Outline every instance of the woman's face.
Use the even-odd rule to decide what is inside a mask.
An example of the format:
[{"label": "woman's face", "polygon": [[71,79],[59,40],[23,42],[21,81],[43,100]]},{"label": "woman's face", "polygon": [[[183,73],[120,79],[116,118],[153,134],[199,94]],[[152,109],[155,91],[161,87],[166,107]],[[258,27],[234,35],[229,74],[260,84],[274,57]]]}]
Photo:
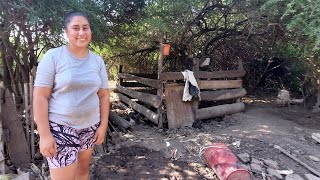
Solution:
[{"label": "woman's face", "polygon": [[67,36],[69,40],[69,45],[70,45],[76,48],[86,48],[89,43],[90,43],[92,36],[92,32],[90,28],[90,25],[88,21],[85,17],[81,16],[73,16],[70,21],[67,25],[67,29],[65,31]]}]

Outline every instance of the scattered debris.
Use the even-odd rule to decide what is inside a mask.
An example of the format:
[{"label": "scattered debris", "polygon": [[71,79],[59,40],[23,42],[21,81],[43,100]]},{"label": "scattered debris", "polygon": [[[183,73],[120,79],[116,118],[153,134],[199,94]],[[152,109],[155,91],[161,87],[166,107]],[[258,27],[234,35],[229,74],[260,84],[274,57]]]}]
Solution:
[{"label": "scattered debris", "polygon": [[254,158],[252,158],[251,161],[252,164],[256,164],[262,166],[265,164],[261,161]]},{"label": "scattered debris", "polygon": [[293,156],[288,152],[279,146],[277,145],[276,145],[273,147],[279,150],[286,155],[297,162],[301,165],[303,166],[311,172],[317,175],[318,176],[320,176],[320,172],[316,171],[316,170],[305,163],[301,161],[295,157]]},{"label": "scattered debris", "polygon": [[312,155],[308,156],[310,159],[316,162],[320,162],[320,158],[315,156],[310,156]]},{"label": "scattered debris", "polygon": [[278,163],[272,160],[268,159],[263,161],[265,165],[266,165],[271,168],[275,169],[279,169],[278,164]]},{"label": "scattered debris", "polygon": [[234,142],[233,141],[232,145],[238,148],[240,147],[241,141],[239,140]]},{"label": "scattered debris", "polygon": [[304,174],[304,176],[306,179],[307,180],[320,180],[320,177],[317,177],[311,174]]},{"label": "scattered debris", "polygon": [[277,171],[276,170],[271,168],[267,168],[267,173],[277,178],[278,179],[283,179],[282,175]]},{"label": "scattered debris", "polygon": [[285,175],[289,175],[295,173],[291,170],[277,170],[280,174]]},{"label": "scattered debris", "polygon": [[304,180],[304,178],[303,178],[297,174],[289,174],[291,175],[287,175],[285,178],[285,180]]},{"label": "scattered debris", "polygon": [[312,139],[316,140],[319,144],[320,142],[320,133],[312,133]]},{"label": "scattered debris", "polygon": [[257,164],[251,163],[250,166],[251,170],[260,172],[261,174],[262,170],[262,167],[261,166]]}]

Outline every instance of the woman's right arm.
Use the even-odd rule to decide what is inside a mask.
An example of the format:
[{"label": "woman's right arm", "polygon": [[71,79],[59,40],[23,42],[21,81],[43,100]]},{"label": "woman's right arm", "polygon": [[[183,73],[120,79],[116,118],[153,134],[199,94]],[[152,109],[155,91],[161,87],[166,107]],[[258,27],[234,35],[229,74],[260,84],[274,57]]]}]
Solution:
[{"label": "woman's right arm", "polygon": [[57,151],[56,147],[56,143],[50,130],[49,124],[48,111],[49,98],[50,98],[52,90],[52,88],[46,87],[36,87],[38,86],[34,87],[33,96],[33,103],[34,119],[36,123],[40,138],[40,151],[42,155],[46,157],[50,157],[55,156]]}]

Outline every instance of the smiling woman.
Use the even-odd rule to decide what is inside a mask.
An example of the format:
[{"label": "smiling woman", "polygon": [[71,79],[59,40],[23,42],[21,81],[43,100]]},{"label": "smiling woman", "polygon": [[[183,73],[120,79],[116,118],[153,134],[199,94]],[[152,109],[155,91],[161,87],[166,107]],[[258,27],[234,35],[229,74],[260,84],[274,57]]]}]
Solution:
[{"label": "smiling woman", "polygon": [[78,12],[77,13],[73,13],[68,16],[65,17],[64,21],[64,27],[66,35],[69,40],[69,44],[67,47],[69,51],[77,57],[86,57],[88,53],[87,47],[90,42],[92,37],[92,33],[88,19],[88,17],[82,13]]},{"label": "smiling woman", "polygon": [[47,159],[50,169],[50,175],[53,180],[58,180],[89,179],[89,167],[94,145],[101,144],[104,140],[108,123],[109,107],[110,102],[109,97],[108,77],[103,59],[99,56],[90,51],[87,47],[91,41],[92,33],[88,17],[84,13],[77,11],[73,11],[65,15],[64,22],[64,29],[69,42],[67,45],[52,49],[47,52],[39,64],[34,86],[34,113],[40,137],[40,151]]}]

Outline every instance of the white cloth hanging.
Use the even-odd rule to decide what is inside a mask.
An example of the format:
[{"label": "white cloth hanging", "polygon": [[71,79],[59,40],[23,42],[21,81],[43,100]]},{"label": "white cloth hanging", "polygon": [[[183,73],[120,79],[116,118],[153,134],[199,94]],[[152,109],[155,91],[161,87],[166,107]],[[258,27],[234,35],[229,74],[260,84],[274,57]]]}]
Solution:
[{"label": "white cloth hanging", "polygon": [[[199,88],[196,80],[192,71],[186,70],[180,73],[182,73],[183,74],[185,82],[185,85],[182,100],[185,101],[191,101],[193,96],[195,95],[194,92],[199,97],[199,101],[201,99],[200,94],[200,88]],[[197,91],[190,92],[190,89],[194,89]],[[194,87],[189,87],[192,86]]]}]

